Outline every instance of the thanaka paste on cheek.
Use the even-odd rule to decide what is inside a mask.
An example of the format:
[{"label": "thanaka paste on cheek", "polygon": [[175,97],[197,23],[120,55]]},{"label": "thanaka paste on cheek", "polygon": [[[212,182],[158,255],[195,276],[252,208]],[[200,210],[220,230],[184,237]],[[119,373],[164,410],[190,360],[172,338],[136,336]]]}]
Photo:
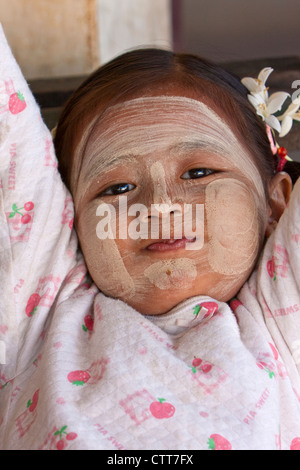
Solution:
[{"label": "thanaka paste on cheek", "polygon": [[237,180],[228,178],[214,181],[206,187],[206,196],[205,205],[207,221],[207,227],[209,242],[208,262],[214,271],[226,275],[238,275],[242,274],[252,266],[256,259],[258,253],[259,237],[258,215],[255,202],[252,193],[245,184]]},{"label": "thanaka paste on cheek", "polygon": [[97,264],[97,277],[101,276],[102,280],[101,283],[103,292],[114,297],[116,296],[116,292],[118,292],[118,296],[129,298],[133,296],[135,292],[135,286],[132,278],[126,268],[117,246],[115,240],[111,239],[101,241],[101,254],[101,269]]},{"label": "thanaka paste on cheek", "polygon": [[[129,298],[135,293],[135,286],[132,278],[125,267],[124,263],[115,240],[113,238],[101,239],[97,236],[97,228],[93,217],[87,216],[86,223],[79,225],[79,235],[83,252],[89,271],[99,288],[107,295],[115,297],[117,291],[120,296],[125,296]],[[113,228],[108,221],[108,232],[113,232]],[[92,233],[92,238],[89,237]]]}]

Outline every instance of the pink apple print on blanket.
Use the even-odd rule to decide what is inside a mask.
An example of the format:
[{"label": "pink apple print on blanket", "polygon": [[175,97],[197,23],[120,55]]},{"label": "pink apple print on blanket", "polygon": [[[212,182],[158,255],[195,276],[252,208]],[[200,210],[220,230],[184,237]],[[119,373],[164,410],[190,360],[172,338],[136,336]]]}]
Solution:
[{"label": "pink apple print on blanket", "polygon": [[153,416],[158,419],[161,419],[170,418],[174,415],[175,411],[175,407],[170,403],[167,402],[166,399],[162,398],[158,398],[158,400],[151,403],[150,406],[150,411]]},{"label": "pink apple print on blanket", "polygon": [[211,434],[208,440],[208,446],[210,450],[232,450],[232,446],[230,442],[220,434]]},{"label": "pink apple print on blanket", "polygon": [[41,299],[40,295],[36,293],[33,293],[28,300],[26,307],[25,312],[28,317],[32,317],[33,315],[36,311],[38,306]]},{"label": "pink apple print on blanket", "polygon": [[[31,215],[28,214],[29,210],[30,212],[34,207],[34,203],[30,201],[28,202],[26,202],[23,207],[19,208],[17,206],[15,203],[12,206],[12,211],[9,216],[9,218],[12,218],[17,214],[21,215],[21,223],[24,224],[28,224],[31,220]],[[27,213],[19,212],[22,211],[24,209]]]},{"label": "pink apple print on blanket", "polygon": [[25,109],[27,105],[23,94],[19,91],[10,95],[8,106],[9,106],[9,111],[13,114],[15,115],[20,113],[21,112]]}]

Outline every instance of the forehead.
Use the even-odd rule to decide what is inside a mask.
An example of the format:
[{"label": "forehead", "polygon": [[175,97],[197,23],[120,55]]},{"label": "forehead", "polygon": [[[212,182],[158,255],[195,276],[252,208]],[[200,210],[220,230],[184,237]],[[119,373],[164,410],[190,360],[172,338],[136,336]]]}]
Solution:
[{"label": "forehead", "polygon": [[189,98],[174,96],[155,96],[134,99],[107,109],[102,115],[89,142],[89,151],[94,145],[99,151],[112,149],[114,151],[126,145],[132,147],[133,153],[143,154],[151,151],[156,144],[161,148],[166,148],[175,144],[186,143],[190,141],[207,142],[217,150],[224,139],[222,150],[225,151],[225,141],[227,150],[231,144],[238,142],[230,128],[214,111],[202,102]]},{"label": "forehead", "polygon": [[145,155],[156,154],[159,161],[161,152],[169,152],[170,156],[191,149],[209,150],[209,154],[215,154],[227,159],[229,164],[241,169],[249,179],[253,181],[256,187],[260,185],[261,179],[257,168],[249,152],[237,138],[225,120],[220,117],[217,113],[204,103],[194,99],[181,96],[148,96],[130,100],[108,108],[101,116],[93,127],[93,131],[89,137],[82,163],[79,179],[87,183],[96,176],[129,160],[136,161]]}]

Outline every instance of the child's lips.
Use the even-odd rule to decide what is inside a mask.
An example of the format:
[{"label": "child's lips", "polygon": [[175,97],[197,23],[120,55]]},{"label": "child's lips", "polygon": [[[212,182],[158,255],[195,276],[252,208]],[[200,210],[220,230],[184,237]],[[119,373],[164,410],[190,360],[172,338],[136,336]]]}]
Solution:
[{"label": "child's lips", "polygon": [[184,249],[188,243],[191,243],[195,242],[196,238],[184,238],[186,237],[179,239],[163,239],[157,242],[155,242],[147,246],[147,249],[151,251],[155,251],[162,252],[178,250],[180,249]]}]

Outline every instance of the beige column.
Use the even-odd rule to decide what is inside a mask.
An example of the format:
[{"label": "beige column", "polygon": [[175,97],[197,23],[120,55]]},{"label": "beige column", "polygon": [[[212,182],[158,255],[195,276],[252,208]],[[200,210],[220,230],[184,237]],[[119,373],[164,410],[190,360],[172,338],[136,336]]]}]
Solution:
[{"label": "beige column", "polygon": [[157,45],[165,47],[171,47],[171,19],[170,0],[0,0],[0,20],[13,52],[27,79],[85,75],[89,73],[102,63],[106,61],[128,49],[135,47]]}]

